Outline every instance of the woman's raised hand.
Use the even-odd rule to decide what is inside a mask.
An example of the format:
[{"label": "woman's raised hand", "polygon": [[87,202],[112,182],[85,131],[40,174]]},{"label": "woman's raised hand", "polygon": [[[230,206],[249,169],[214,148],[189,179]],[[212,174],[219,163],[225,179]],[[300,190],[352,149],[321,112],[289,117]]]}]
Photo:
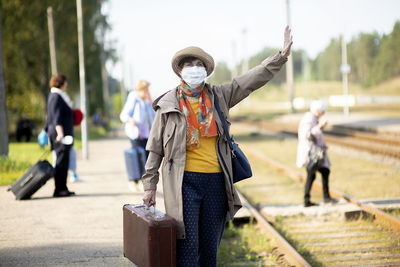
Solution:
[{"label": "woman's raised hand", "polygon": [[292,39],[291,30],[289,26],[286,26],[284,34],[284,40],[283,49],[281,53],[283,57],[287,57],[289,56],[291,51],[291,47],[293,43]]}]

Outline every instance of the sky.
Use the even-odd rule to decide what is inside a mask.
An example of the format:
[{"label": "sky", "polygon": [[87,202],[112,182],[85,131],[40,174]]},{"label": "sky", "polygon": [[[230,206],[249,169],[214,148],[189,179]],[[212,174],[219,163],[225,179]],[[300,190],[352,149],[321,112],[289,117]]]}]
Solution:
[{"label": "sky", "polygon": [[[151,82],[150,91],[153,98],[175,87],[180,81],[171,69],[171,59],[176,52],[188,46],[198,46],[210,54],[216,62],[224,61],[231,67],[245,57],[249,57],[259,52],[265,47],[281,48],[283,44],[283,32],[287,23],[286,0],[204,0],[200,1],[184,0],[109,0],[102,12],[108,15],[111,29],[106,38],[113,42],[120,60],[117,64],[107,64],[108,71],[114,77],[122,80],[131,89],[137,81],[143,79]],[[290,22],[294,41],[292,49],[303,49],[313,59],[329,44],[330,40],[343,34],[347,42],[361,32],[370,33],[375,31],[381,34],[391,33],[395,21],[400,20],[400,0],[290,0]]]}]

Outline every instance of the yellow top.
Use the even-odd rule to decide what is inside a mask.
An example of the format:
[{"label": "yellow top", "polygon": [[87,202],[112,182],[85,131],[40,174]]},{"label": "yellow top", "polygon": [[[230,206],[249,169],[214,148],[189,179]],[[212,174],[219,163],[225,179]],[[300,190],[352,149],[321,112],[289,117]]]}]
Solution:
[{"label": "yellow top", "polygon": [[[200,147],[194,150],[188,149],[186,151],[186,160],[185,171],[197,172],[204,173],[215,173],[222,172],[222,170],[217,157],[216,146],[217,136],[213,137],[205,137],[199,136]],[[191,107],[195,114],[198,120],[199,108],[199,101],[190,101]]]}]

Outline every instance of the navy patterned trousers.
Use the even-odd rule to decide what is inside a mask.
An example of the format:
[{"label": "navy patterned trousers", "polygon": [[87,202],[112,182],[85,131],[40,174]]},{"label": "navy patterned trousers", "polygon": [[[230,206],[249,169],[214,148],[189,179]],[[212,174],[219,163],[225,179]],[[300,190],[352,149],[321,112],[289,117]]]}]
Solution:
[{"label": "navy patterned trousers", "polygon": [[223,173],[206,173],[188,172],[184,172],[182,189],[183,207],[183,215],[186,237],[183,239],[177,239],[177,266],[182,267],[194,267],[198,266],[205,267],[213,267],[217,266],[217,253],[224,229],[226,220],[227,202],[224,178]]}]

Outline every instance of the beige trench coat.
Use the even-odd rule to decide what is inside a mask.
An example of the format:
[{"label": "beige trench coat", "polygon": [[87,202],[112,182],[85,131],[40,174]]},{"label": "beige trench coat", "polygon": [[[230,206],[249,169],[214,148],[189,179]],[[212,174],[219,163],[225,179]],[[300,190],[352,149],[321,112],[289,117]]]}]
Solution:
[{"label": "beige trench coat", "polygon": [[[142,178],[144,190],[156,190],[159,179],[159,168],[161,164],[161,174],[163,178],[163,187],[164,201],[167,214],[176,219],[177,223],[177,239],[185,239],[185,231],[183,219],[182,184],[186,159],[186,118],[180,110],[177,98],[176,89],[173,89],[155,100],[153,104],[156,113],[146,148],[149,152],[149,156],[145,166],[146,172]],[[220,107],[229,127],[230,126],[229,109],[245,98],[252,92],[267,83],[280,70],[282,66],[287,60],[279,52],[264,60],[261,65],[257,66],[246,73],[233,79],[231,83],[215,86],[205,85],[210,95],[214,107],[214,98],[218,97]],[[226,216],[227,220],[232,219],[234,215],[241,207],[241,203],[232,181],[232,171],[230,150],[217,112],[214,108],[214,113],[218,131],[218,137],[216,145],[216,149],[219,162],[223,170],[225,179],[225,186],[228,204],[228,208]]]}]

